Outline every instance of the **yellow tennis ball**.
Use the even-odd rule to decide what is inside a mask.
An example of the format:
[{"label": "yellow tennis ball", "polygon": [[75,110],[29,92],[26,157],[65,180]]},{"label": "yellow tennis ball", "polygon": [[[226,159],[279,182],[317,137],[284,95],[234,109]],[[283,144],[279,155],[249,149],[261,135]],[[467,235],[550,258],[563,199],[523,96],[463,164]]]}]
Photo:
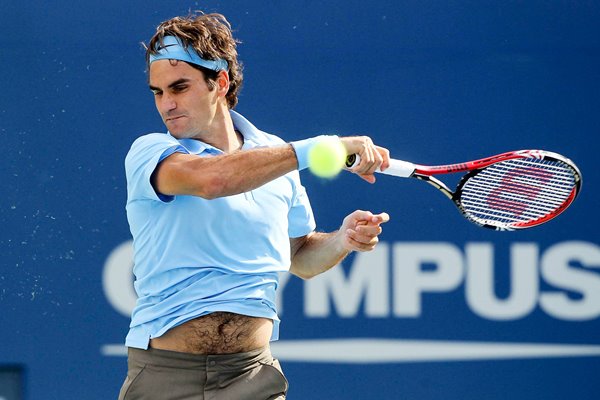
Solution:
[{"label": "yellow tennis ball", "polygon": [[333,178],[341,171],[344,165],[347,154],[344,146],[338,137],[325,137],[318,141],[309,149],[308,156],[308,160],[309,170],[315,175],[322,178]]}]

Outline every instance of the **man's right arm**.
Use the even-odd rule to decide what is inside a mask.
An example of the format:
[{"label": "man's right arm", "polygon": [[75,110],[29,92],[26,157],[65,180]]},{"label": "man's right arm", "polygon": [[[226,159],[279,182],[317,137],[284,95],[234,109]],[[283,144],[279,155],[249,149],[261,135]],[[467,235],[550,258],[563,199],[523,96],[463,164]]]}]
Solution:
[{"label": "man's right arm", "polygon": [[252,190],[293,170],[298,167],[294,149],[290,144],[281,146],[256,148],[212,157],[202,157],[192,154],[174,153],[162,161],[157,167],[152,176],[152,184],[157,192],[167,195],[192,195],[210,199],[238,194]]},{"label": "man's right arm", "polygon": [[[192,154],[174,153],[162,161],[157,167],[152,176],[152,183],[156,191],[165,195],[192,195],[210,199],[243,193],[257,188],[299,167],[295,147],[289,144],[279,146],[262,147],[211,157],[202,157]],[[362,157],[360,164],[351,171],[370,183],[375,181],[374,173],[377,168],[386,169],[389,164],[389,153],[386,149],[374,145],[370,138],[362,136],[340,138],[349,154],[358,154]]]}]

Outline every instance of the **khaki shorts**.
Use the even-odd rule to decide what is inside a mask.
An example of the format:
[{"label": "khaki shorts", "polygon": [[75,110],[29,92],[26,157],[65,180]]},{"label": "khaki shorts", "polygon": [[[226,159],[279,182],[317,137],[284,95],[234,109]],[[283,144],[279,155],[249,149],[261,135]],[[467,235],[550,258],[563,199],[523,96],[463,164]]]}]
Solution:
[{"label": "khaki shorts", "polygon": [[171,399],[204,400],[284,400],[288,389],[288,383],[277,360],[273,358],[268,346],[251,352],[222,355],[198,355],[154,349],[143,350],[134,348],[128,348],[128,373],[119,395],[119,400],[167,400]]}]

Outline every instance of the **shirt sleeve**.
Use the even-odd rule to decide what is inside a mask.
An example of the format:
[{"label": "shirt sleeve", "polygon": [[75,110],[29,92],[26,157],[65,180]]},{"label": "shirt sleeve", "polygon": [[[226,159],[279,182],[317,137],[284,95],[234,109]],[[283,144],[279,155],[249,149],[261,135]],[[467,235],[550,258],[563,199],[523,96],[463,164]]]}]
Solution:
[{"label": "shirt sleeve", "polygon": [[304,236],[313,231],[316,227],[313,211],[305,188],[301,183],[298,171],[292,172],[293,177],[292,181],[294,188],[294,192],[290,209],[288,213],[288,234],[290,238],[295,238]]},{"label": "shirt sleeve", "polygon": [[173,200],[175,196],[169,196],[157,193],[151,183],[151,177],[158,164],[166,158],[176,152],[189,153],[175,138],[166,134],[154,133],[140,137],[133,143],[131,148],[125,159],[125,166],[127,182],[128,201],[141,200],[155,200],[165,202],[169,202]]}]

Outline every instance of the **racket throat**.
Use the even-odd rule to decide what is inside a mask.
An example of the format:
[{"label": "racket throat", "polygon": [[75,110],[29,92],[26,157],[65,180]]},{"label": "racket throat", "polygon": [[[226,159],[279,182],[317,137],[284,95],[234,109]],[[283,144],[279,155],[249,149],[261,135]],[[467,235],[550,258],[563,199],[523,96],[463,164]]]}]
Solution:
[{"label": "racket throat", "polygon": [[416,173],[413,173],[412,177],[426,182],[442,192],[445,196],[454,201],[454,194],[444,183],[433,177]]}]

